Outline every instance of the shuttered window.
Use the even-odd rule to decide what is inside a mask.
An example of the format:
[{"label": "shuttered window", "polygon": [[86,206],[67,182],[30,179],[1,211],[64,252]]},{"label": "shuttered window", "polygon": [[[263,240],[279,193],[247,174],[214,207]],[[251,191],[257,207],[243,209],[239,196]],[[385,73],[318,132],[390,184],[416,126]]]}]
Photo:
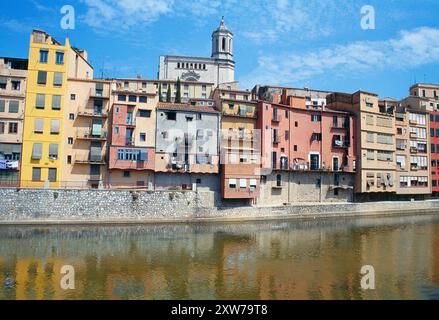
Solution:
[{"label": "shuttered window", "polygon": [[36,160],[40,160],[42,157],[42,143],[34,143],[33,146],[32,155],[32,159]]},{"label": "shuttered window", "polygon": [[41,168],[32,168],[32,181],[41,181]]},{"label": "shuttered window", "polygon": [[62,80],[63,74],[61,73],[55,72],[54,74],[54,78],[53,85],[57,87],[63,86],[62,85]]},{"label": "shuttered window", "polygon": [[60,110],[61,108],[61,96],[57,95],[53,95],[52,98],[52,109],[55,110]]},{"label": "shuttered window", "polygon": [[40,109],[44,109],[45,107],[45,95],[43,94],[37,94],[36,99],[36,108]]},{"label": "shuttered window", "polygon": [[43,133],[44,121],[44,119],[38,119],[38,118],[34,120],[34,133]]},{"label": "shuttered window", "polygon": [[60,121],[56,119],[52,120],[51,121],[51,134],[59,134],[59,127]]},{"label": "shuttered window", "polygon": [[57,173],[57,169],[55,168],[49,168],[48,173],[48,180],[51,182],[55,182],[58,180],[56,179]]},{"label": "shuttered window", "polygon": [[58,159],[58,144],[50,144],[49,147],[49,158],[54,159]]},{"label": "shuttered window", "polygon": [[40,85],[46,85],[47,81],[47,72],[45,71],[38,71],[38,76],[37,83]]}]

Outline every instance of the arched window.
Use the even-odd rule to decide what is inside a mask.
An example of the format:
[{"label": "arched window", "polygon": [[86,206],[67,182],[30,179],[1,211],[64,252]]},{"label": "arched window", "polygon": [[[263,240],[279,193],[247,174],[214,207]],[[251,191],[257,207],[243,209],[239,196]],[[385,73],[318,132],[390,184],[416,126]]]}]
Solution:
[{"label": "arched window", "polygon": [[222,40],[222,50],[225,51],[226,49],[226,40],[224,37]]}]

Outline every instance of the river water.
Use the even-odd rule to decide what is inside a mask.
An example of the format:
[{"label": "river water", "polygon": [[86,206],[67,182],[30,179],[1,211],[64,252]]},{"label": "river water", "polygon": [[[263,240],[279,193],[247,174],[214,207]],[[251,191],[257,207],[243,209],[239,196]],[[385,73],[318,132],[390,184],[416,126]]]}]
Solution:
[{"label": "river water", "polygon": [[[0,299],[439,299],[439,215],[301,221],[219,224],[179,224],[124,226],[80,226],[20,227],[0,226]],[[375,290],[361,289],[361,268],[365,265],[373,266],[375,273]],[[61,270],[64,265],[72,266],[74,271],[67,274],[75,289],[63,289],[61,284],[67,281]]]}]

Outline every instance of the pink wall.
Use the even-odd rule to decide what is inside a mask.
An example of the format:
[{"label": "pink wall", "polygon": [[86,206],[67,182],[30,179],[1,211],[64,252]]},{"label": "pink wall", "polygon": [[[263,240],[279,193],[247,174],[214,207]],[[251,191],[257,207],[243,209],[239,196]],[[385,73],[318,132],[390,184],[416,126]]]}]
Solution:
[{"label": "pink wall", "polygon": [[[287,155],[289,163],[289,168],[291,168],[295,158],[300,158],[304,159],[304,163],[309,163],[309,156],[312,151],[321,155],[321,167],[325,162],[325,168],[332,167],[333,157],[339,157],[339,163],[341,167],[343,163],[343,158],[347,151],[349,156],[349,167],[344,171],[352,171],[352,163],[355,159],[353,142],[354,126],[353,116],[329,111],[329,110],[323,112],[312,110],[302,109],[302,103],[300,103],[300,109],[282,105],[260,102],[260,116],[258,120],[258,129],[261,129],[263,162],[262,167],[267,169],[271,167],[271,162],[272,152],[277,152],[277,169],[280,169],[280,159],[281,155]],[[333,141],[334,135],[339,135],[350,141],[350,146],[347,148],[338,148],[333,146]],[[343,123],[343,117],[349,116],[350,130],[343,128],[333,128],[333,116],[338,115],[338,123],[340,127]],[[279,143],[273,145],[271,129],[278,129]],[[313,133],[322,133],[322,141],[311,140]],[[279,122],[272,121],[273,115],[273,108],[278,108],[278,114]],[[322,121],[311,122],[311,116],[313,114],[321,116]],[[285,132],[289,130],[289,142],[285,138]],[[285,112],[287,109],[289,114],[287,119]],[[297,152],[293,147],[297,145]]]}]

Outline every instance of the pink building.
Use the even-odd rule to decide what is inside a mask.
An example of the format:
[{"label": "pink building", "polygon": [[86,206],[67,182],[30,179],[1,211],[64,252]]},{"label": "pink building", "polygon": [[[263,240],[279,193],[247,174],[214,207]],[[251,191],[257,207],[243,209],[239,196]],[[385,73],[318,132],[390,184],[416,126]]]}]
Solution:
[{"label": "pink building", "polygon": [[[262,181],[271,180],[271,190],[264,190],[272,195],[281,194],[283,188],[291,190],[291,184],[295,182],[298,192],[304,191],[305,182],[313,187],[306,192],[313,192],[315,186],[318,189],[327,188],[317,201],[323,201],[331,195],[336,202],[340,190],[349,191],[348,199],[352,197],[353,175],[355,168],[354,137],[354,116],[350,113],[331,110],[322,105],[318,106],[307,106],[305,97],[286,96],[285,94],[279,99],[280,103],[260,101],[258,108],[260,110],[257,127],[261,130]],[[281,198],[283,203],[293,201],[289,195]],[[265,202],[271,202],[268,196],[262,196]],[[294,201],[300,201],[300,196],[295,195]],[[298,174],[292,177],[288,172]],[[299,177],[302,172],[309,173]],[[313,201],[308,197],[306,201]],[[308,174],[311,172],[317,175]],[[325,177],[321,175],[327,173]]]}]

